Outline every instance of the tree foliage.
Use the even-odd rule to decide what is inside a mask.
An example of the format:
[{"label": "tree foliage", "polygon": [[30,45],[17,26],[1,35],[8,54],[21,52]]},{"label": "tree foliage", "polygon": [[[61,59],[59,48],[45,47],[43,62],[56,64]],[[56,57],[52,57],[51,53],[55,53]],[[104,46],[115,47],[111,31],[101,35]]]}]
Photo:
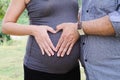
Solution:
[{"label": "tree foliage", "polygon": [[0,0],[0,43],[6,41],[7,41],[11,39],[10,36],[10,35],[3,34],[1,31],[1,23],[5,13],[9,4],[10,0]]},{"label": "tree foliage", "polygon": [[[1,31],[1,26],[2,20],[4,16],[4,14],[5,14],[7,9],[10,2],[10,0],[0,0],[0,44],[5,41],[7,41],[11,40],[10,35],[3,34]],[[29,20],[28,22],[27,10],[26,9],[20,17],[18,21],[17,22],[21,24],[28,24]]]},{"label": "tree foliage", "polygon": [[10,0],[0,0],[0,19],[2,19],[4,15],[9,4]]}]

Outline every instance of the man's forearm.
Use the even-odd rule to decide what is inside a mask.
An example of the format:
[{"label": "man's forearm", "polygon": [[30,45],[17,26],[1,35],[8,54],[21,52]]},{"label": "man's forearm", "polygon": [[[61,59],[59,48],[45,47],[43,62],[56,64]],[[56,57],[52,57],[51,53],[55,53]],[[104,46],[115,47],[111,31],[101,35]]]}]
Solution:
[{"label": "man's forearm", "polygon": [[83,27],[84,32],[89,35],[95,35],[106,36],[110,36],[115,35],[115,33],[114,28],[113,28],[108,16],[106,16],[98,19],[87,21],[83,21],[82,25]]}]

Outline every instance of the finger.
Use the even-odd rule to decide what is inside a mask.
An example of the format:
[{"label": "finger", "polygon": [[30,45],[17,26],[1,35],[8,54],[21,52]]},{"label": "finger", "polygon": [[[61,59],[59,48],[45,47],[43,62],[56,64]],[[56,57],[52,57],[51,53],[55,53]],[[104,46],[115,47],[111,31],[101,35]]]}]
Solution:
[{"label": "finger", "polygon": [[48,50],[52,56],[53,54],[54,56],[54,53],[50,46],[48,41],[47,40],[46,38],[45,43],[46,49],[48,49]]},{"label": "finger", "polygon": [[44,40],[46,40],[46,41],[52,49],[52,50],[57,51],[52,42],[48,34],[46,34],[48,38]]},{"label": "finger", "polygon": [[57,51],[52,42],[51,39],[50,39],[48,34],[46,34],[47,38],[48,39],[45,39],[47,43],[50,47],[51,49],[57,52]]},{"label": "finger", "polygon": [[69,55],[71,51],[73,46],[74,46],[74,43],[72,43],[69,48],[67,52],[67,55]]},{"label": "finger", "polygon": [[45,54],[43,49],[41,45],[39,43],[40,50],[41,48],[42,55],[44,55]]},{"label": "finger", "polygon": [[56,33],[56,32],[53,28],[49,27],[47,27],[47,30],[52,33]]},{"label": "finger", "polygon": [[61,36],[57,44],[56,49],[58,51],[60,47],[61,46],[63,41],[64,41],[62,36]]},{"label": "finger", "polygon": [[62,24],[58,25],[56,28],[56,32],[58,32],[63,29],[63,28]]},{"label": "finger", "polygon": [[46,40],[48,44],[50,47],[51,49],[52,47],[52,50],[56,51],[57,53],[57,51],[52,42],[49,37],[48,40]]},{"label": "finger", "polygon": [[58,57],[61,55],[67,44],[68,42],[69,44],[68,40],[64,40],[60,47],[60,48],[57,54]]},{"label": "finger", "polygon": [[[50,47],[46,40],[44,40],[44,46],[45,48],[44,49],[47,51],[47,53],[49,56],[54,55],[54,53]],[[50,52],[48,53],[48,52]],[[49,54],[50,54],[50,55]]]},{"label": "finger", "polygon": [[49,53],[48,49],[44,48],[44,49],[48,56],[51,56],[50,51]]},{"label": "finger", "polygon": [[61,57],[63,57],[67,51],[70,45],[70,43],[67,43],[67,44],[64,49],[62,53],[61,52]]},{"label": "finger", "polygon": [[45,42],[42,42],[41,47],[42,45],[43,49],[48,56],[51,56],[50,51],[49,53],[47,46],[46,48]]},{"label": "finger", "polygon": [[36,40],[41,50],[43,56],[45,53],[44,51],[43,48],[39,42],[39,41],[36,37]]}]

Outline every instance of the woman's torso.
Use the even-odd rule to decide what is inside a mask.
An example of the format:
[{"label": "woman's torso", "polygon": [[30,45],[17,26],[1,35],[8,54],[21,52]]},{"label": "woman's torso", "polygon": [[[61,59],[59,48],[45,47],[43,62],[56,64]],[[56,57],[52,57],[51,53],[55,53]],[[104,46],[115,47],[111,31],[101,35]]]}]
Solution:
[{"label": "woman's torso", "polygon": [[[35,25],[47,25],[55,29],[57,25],[66,22],[77,22],[78,6],[77,0],[32,0],[27,4],[27,8],[30,21],[30,24]],[[24,63],[27,67],[37,70],[50,73],[63,73],[67,72],[77,65],[78,65],[79,51],[79,42],[76,43],[73,48],[69,56],[66,56],[62,58],[57,57],[56,54],[58,53],[55,53],[55,55],[51,57],[47,56],[47,54],[43,56],[39,47],[33,36],[29,36],[26,52]],[[48,33],[52,42],[54,42],[53,43],[55,47],[59,39],[62,32],[61,30],[60,32],[59,32],[55,34]]]}]

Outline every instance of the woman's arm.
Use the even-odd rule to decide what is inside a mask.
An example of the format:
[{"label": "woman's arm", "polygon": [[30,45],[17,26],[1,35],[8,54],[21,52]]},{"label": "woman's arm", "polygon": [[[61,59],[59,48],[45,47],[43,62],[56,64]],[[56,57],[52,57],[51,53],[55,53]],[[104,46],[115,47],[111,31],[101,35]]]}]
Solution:
[{"label": "woman's arm", "polygon": [[2,27],[2,32],[7,34],[18,35],[32,35],[32,29],[27,27],[25,26],[27,25],[21,25],[16,23],[19,17],[24,10],[25,8],[25,1],[23,0],[12,0],[8,8],[3,20]]},{"label": "woman's arm", "polygon": [[2,32],[6,34],[17,35],[33,35],[35,38],[40,48],[41,48],[42,53],[43,55],[45,51],[49,56],[54,55],[53,49],[54,51],[55,49],[55,48],[52,43],[51,40],[50,40],[48,35],[47,32],[48,31],[52,33],[56,33],[55,32],[51,27],[47,26],[43,26],[43,25],[40,27],[39,27],[36,25],[28,25],[18,24],[16,23],[19,17],[26,7],[25,1],[23,0],[11,0],[11,2],[5,15],[2,25]]}]

